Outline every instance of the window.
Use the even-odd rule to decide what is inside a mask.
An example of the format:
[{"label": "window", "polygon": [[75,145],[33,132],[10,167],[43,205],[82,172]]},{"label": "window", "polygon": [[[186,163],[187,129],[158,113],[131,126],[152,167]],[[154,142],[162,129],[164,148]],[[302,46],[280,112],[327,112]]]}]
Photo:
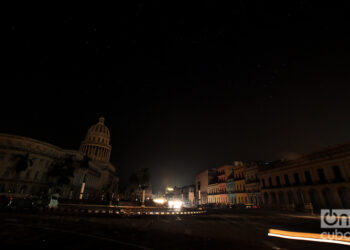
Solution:
[{"label": "window", "polygon": [[343,178],[339,168],[339,166],[333,166],[332,168],[334,175],[335,179],[339,181],[339,180],[343,180]]},{"label": "window", "polygon": [[322,183],[326,183],[327,182],[325,177],[324,170],[325,169],[321,168],[317,170],[320,182]]},{"label": "window", "polygon": [[262,179],[262,185],[264,189],[266,187],[265,183],[265,179]]},{"label": "window", "polygon": [[287,174],[285,175],[284,176],[286,186],[290,186],[289,176]]},{"label": "window", "polygon": [[276,182],[278,187],[282,186],[281,185],[279,176],[276,176]]},{"label": "window", "polygon": [[10,171],[10,170],[11,169],[7,168],[3,175],[3,177],[6,177],[4,178],[9,177]]},{"label": "window", "polygon": [[272,187],[272,179],[273,178],[269,177],[269,186]]},{"label": "window", "polygon": [[311,172],[307,170],[306,172],[305,170],[305,175],[307,185],[308,184],[312,184],[312,179],[310,173]]},{"label": "window", "polygon": [[298,173],[294,173],[294,176],[295,184],[300,184],[300,181]]}]

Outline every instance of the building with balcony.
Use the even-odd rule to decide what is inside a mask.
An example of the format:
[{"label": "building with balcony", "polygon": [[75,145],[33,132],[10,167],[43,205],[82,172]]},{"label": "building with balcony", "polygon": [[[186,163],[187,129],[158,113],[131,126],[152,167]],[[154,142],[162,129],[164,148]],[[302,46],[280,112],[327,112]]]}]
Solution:
[{"label": "building with balcony", "polygon": [[226,190],[228,202],[228,204],[235,204],[236,200],[235,185],[234,179],[234,175],[233,170],[231,174],[226,181]]},{"label": "building with balcony", "polygon": [[245,165],[245,186],[248,198],[248,203],[261,206],[262,202],[262,200],[260,190],[260,185],[258,173],[259,169],[260,166],[264,166],[264,162],[259,162],[253,161],[255,162],[247,162],[243,165]]},{"label": "building with balcony", "polygon": [[217,168],[216,175],[216,177],[212,179],[212,181],[208,186],[208,203],[224,205],[228,205],[229,199],[227,191],[227,181],[229,176],[232,175],[233,170],[233,166],[229,164]]},{"label": "building with balcony", "polygon": [[235,193],[236,199],[235,204],[247,204],[248,202],[248,197],[245,184],[245,176],[246,166],[242,163],[244,162],[237,161],[233,163],[234,182],[235,188]]},{"label": "building with balcony", "polygon": [[260,182],[260,187],[264,206],[269,208],[296,209],[304,210],[307,203],[311,204],[315,210],[323,208],[350,208],[350,144],[345,144],[302,156],[296,159],[280,161],[267,164],[259,170]]}]

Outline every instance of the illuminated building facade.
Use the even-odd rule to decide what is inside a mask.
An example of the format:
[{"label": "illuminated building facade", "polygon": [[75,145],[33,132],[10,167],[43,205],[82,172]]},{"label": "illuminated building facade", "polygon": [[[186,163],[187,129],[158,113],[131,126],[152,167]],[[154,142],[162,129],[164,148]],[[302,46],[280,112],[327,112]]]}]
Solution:
[{"label": "illuminated building facade", "polygon": [[234,176],[234,180],[236,199],[235,204],[247,204],[248,202],[248,197],[245,184],[245,174],[246,166],[242,163],[244,162],[235,161],[237,162],[234,162],[233,170]]},{"label": "illuminated building facade", "polygon": [[227,205],[229,201],[229,198],[227,190],[227,181],[232,174],[233,170],[233,165],[225,165],[218,168],[217,169],[216,176],[208,186],[208,203],[215,204]]},{"label": "illuminated building facade", "polygon": [[226,181],[226,185],[227,199],[229,204],[235,204],[236,198],[235,189],[234,178],[233,171],[232,173],[228,178]]},{"label": "illuminated building facade", "polygon": [[[107,127],[103,124],[104,120],[102,117],[98,123],[90,128],[79,150],[66,150],[45,142],[21,136],[6,134],[0,134],[0,193],[33,194],[33,195],[46,194],[51,191],[50,186],[53,181],[53,177],[47,176],[52,162],[65,158],[69,156],[76,161],[81,161],[86,153],[92,159],[89,163],[89,167],[85,170],[77,168],[69,185],[64,185],[61,189],[61,197],[68,198],[78,198],[84,177],[86,182],[84,194],[84,198],[94,198],[99,197],[103,190],[110,192],[112,196],[117,193],[119,180],[114,166],[109,162],[110,152],[110,135]],[[29,153],[28,158],[34,163],[24,171],[15,171],[15,167],[18,162],[19,156],[23,156]]]},{"label": "illuminated building facade", "polygon": [[304,210],[307,204],[311,204],[315,210],[323,208],[350,208],[350,144],[346,144],[306,155],[295,159],[275,162],[268,164],[259,171],[260,179],[260,187],[264,206],[269,208],[292,209],[297,209]]},{"label": "illuminated building facade", "polygon": [[262,203],[260,188],[259,176],[258,175],[259,167],[264,165],[264,163],[260,162],[249,162],[245,163],[245,185],[248,198],[248,204],[259,205],[259,207]]}]

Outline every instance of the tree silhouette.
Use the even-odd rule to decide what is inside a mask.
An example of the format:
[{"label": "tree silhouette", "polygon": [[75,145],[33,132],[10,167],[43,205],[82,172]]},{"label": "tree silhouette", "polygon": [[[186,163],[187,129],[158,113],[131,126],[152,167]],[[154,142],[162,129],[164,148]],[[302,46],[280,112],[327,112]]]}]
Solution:
[{"label": "tree silhouette", "polygon": [[130,186],[130,190],[132,194],[135,191],[133,190],[141,189],[142,191],[142,205],[144,205],[144,203],[145,189],[149,187],[150,183],[150,178],[149,169],[147,168],[144,168],[140,169],[136,170],[138,171],[133,172],[131,176],[129,178]]},{"label": "tree silhouette", "polygon": [[138,171],[133,172],[129,178],[129,181],[131,185],[136,185],[138,188],[145,189],[150,185],[150,175],[149,170],[148,168],[145,168],[141,169],[136,170]]},{"label": "tree silhouette", "polygon": [[79,168],[86,170],[90,167],[89,164],[91,160],[87,155],[84,155],[83,159],[78,162],[79,166]]},{"label": "tree silhouette", "polygon": [[29,158],[29,153],[25,154],[27,155],[21,155],[19,154],[14,156],[14,157],[16,160],[15,166],[14,167],[16,172],[19,173],[26,170],[33,165],[33,163],[32,159]]},{"label": "tree silhouette", "polygon": [[57,187],[60,187],[64,185],[69,185],[71,181],[71,180],[74,176],[75,167],[75,163],[72,156],[70,155],[63,158],[56,159],[52,164],[51,163],[50,169],[48,172],[48,176],[50,176],[54,178],[55,179],[55,183]]}]

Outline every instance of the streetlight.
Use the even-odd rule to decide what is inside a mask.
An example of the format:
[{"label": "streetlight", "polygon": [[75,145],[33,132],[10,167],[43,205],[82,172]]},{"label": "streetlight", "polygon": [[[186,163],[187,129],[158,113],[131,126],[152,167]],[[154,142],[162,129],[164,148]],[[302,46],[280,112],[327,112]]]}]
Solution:
[{"label": "streetlight", "polygon": [[83,181],[81,187],[79,198],[81,200],[82,200],[85,187],[86,181],[86,172],[84,175]]}]

